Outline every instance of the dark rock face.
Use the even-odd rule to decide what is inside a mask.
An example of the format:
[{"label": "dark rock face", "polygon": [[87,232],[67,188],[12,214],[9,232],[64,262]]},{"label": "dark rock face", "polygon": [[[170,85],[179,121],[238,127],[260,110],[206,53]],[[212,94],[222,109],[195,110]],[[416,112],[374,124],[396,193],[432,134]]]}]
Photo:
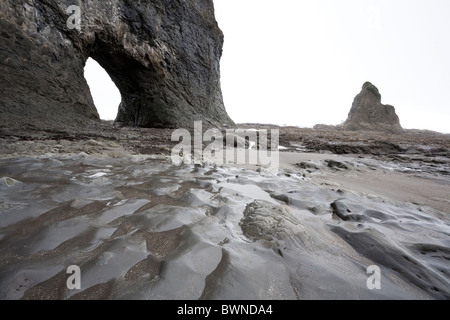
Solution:
[{"label": "dark rock face", "polygon": [[[109,74],[121,93],[122,99],[116,121],[124,124],[145,127],[192,127],[195,120],[202,120],[211,125],[234,125],[225,110],[221,93],[219,61],[222,53],[223,35],[216,22],[212,0],[148,0],[144,1],[118,0],[111,1],[35,0],[22,1],[12,0],[1,0],[0,5],[0,108],[1,126],[41,123],[74,125],[99,118],[83,73],[86,60],[92,56]],[[72,4],[78,4],[80,11],[80,29],[72,28],[68,21],[76,23],[76,11],[67,10]]]},{"label": "dark rock face", "polygon": [[394,107],[390,105],[385,105],[381,103],[381,95],[376,87],[369,82],[365,82],[361,91],[355,98],[347,119],[343,126],[343,130],[358,131],[375,131],[384,132],[399,133],[403,130],[400,124],[399,118],[396,113]]}]

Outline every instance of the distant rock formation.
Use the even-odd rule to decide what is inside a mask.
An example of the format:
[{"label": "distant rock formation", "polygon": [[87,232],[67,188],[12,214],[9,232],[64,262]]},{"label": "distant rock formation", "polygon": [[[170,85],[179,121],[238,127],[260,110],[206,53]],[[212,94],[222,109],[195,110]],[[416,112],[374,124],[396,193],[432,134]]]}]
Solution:
[{"label": "distant rock formation", "polygon": [[381,102],[381,95],[378,89],[371,82],[365,82],[361,91],[355,98],[347,119],[343,125],[343,130],[356,131],[373,131],[399,133],[403,130],[400,124],[399,118],[396,113],[394,107],[390,105],[383,105]]},{"label": "distant rock formation", "polygon": [[234,124],[225,111],[221,90],[219,61],[222,53],[223,35],[216,22],[212,0],[193,0],[187,1],[165,0],[151,0],[143,1],[121,0],[102,1],[94,0],[79,1],[67,0],[1,0],[0,8],[0,127],[23,124],[39,126],[44,123],[73,125],[100,119],[83,74],[85,63],[89,57],[94,58],[109,74],[121,93],[122,98],[117,121],[127,125],[146,127],[192,127],[195,120],[202,120],[211,125]]}]

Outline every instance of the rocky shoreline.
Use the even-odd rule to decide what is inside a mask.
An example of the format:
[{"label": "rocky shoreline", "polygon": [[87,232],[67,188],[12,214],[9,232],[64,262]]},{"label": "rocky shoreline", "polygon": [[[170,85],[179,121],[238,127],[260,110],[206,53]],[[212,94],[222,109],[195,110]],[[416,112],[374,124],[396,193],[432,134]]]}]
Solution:
[{"label": "rocky shoreline", "polygon": [[[0,299],[284,299],[449,299],[450,271],[448,266],[450,239],[449,202],[445,195],[450,192],[449,178],[448,135],[414,132],[397,135],[246,125],[241,128],[278,128],[280,132],[280,169],[274,172],[257,165],[174,165],[168,157],[175,142],[170,142],[171,130],[114,127],[111,123],[101,123],[102,130],[73,133],[69,131],[0,131],[0,215]],[[367,268],[374,264],[382,270],[381,290],[370,290],[367,286]],[[67,287],[67,267],[77,265],[81,271],[81,290],[72,290]]]},{"label": "rocky shoreline", "polygon": [[[320,128],[316,129],[259,124],[239,124],[235,127],[245,130],[257,128],[263,130],[277,129],[280,133],[279,143],[285,152],[311,152],[341,154],[355,154],[392,157],[389,159],[402,161],[402,157],[407,156],[414,160],[438,164],[449,163],[444,160],[450,158],[450,135],[426,130],[405,130],[399,134],[382,132],[346,131],[334,128]],[[20,127],[8,126],[0,127],[1,155],[21,155],[27,150],[19,145],[23,142],[42,142],[44,146],[63,141],[83,143],[92,140],[122,146],[130,153],[156,153],[158,148],[160,153],[169,155],[171,149],[178,143],[171,141],[171,135],[174,129],[126,127],[116,126],[112,121],[93,121],[76,128],[64,127],[55,127],[47,129],[32,127]],[[224,133],[228,128],[217,128]],[[150,148],[150,152],[145,152],[145,148]],[[212,127],[204,127],[205,130]],[[31,148],[31,153],[35,149]],[[192,132],[192,128],[188,128]]]}]

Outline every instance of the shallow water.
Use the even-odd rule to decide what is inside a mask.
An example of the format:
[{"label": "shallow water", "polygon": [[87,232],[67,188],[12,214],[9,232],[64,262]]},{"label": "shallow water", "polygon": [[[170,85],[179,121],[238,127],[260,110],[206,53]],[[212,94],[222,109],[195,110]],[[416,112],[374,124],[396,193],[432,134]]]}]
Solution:
[{"label": "shallow water", "polygon": [[[93,158],[86,156],[66,156],[0,160],[0,177],[5,178],[0,185],[0,299],[304,299],[450,299],[450,224],[447,215],[434,209],[326,189],[307,181],[300,174],[280,172],[276,174],[262,173],[237,168],[187,165],[175,166],[165,159],[147,157],[107,158]],[[66,283],[70,275],[65,272],[70,265],[79,265],[81,272],[81,290],[68,290]],[[367,267],[375,264],[381,268],[381,289],[369,290]]]}]

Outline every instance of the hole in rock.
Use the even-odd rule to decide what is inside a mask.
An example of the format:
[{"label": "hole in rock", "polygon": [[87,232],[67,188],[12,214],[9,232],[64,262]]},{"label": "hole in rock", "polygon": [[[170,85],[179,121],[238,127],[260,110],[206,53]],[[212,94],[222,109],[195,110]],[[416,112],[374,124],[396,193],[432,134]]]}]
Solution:
[{"label": "hole in rock", "polygon": [[118,110],[121,100],[121,96],[120,92],[106,71],[102,68],[98,62],[91,58],[89,58],[84,69],[84,76],[90,88],[91,94],[100,117],[103,120],[115,120],[117,116]]}]

